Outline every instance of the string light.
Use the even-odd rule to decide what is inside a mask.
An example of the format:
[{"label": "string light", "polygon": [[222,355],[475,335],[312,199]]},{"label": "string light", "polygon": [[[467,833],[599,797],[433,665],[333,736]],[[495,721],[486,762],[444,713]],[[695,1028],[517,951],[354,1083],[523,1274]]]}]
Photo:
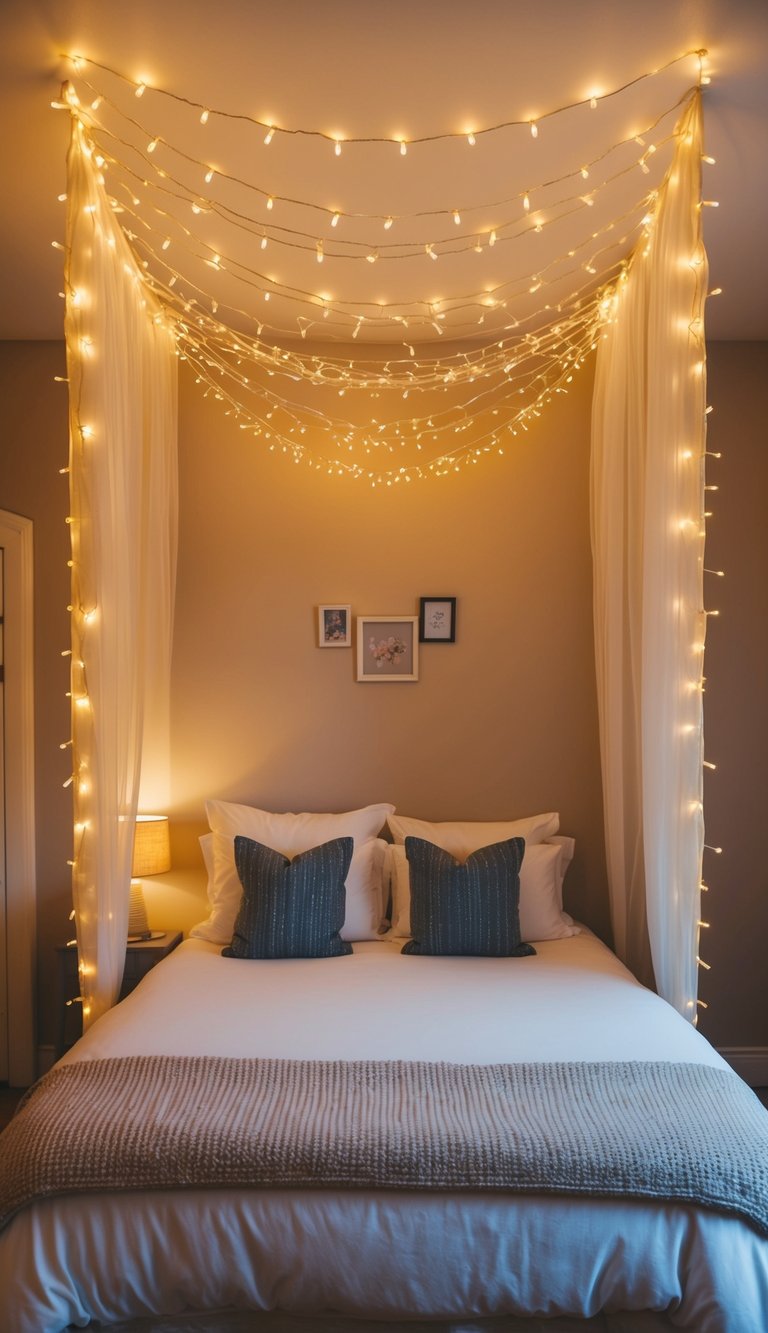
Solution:
[{"label": "string light", "polygon": [[[400,152],[404,156],[408,144],[424,144],[461,139],[473,144],[478,136],[527,124],[533,137],[538,136],[538,125],[541,121],[598,101],[593,93],[587,97],[553,107],[534,118],[511,119],[466,132],[445,131],[396,140],[400,145]],[[264,142],[271,141],[275,134],[313,137],[334,143],[334,149],[343,142],[349,144],[385,144],[393,141],[382,136],[346,136],[342,142],[340,137],[312,127],[280,127],[240,112],[228,112],[220,108],[210,108],[218,117],[252,124],[256,128],[268,131]],[[706,51],[690,49],[684,52],[655,69],[640,75],[613,89],[600,95],[602,101],[615,97],[630,88],[660,75],[692,57],[698,60],[698,83],[707,83],[711,80],[703,71],[703,61]],[[147,87],[145,79],[136,81],[114,67],[90,58],[62,53],[62,58],[69,59],[78,73],[86,66],[100,70],[133,87],[136,97],[142,97]],[[200,112],[206,109],[203,104],[153,84],[154,94],[188,106]]]},{"label": "string light", "polygon": [[[291,200],[290,202],[294,204],[298,204],[303,207],[315,209],[331,217],[332,211],[323,205],[306,200]],[[235,181],[240,185],[248,189],[253,189],[258,188],[253,186],[250,182],[244,181],[238,178],[224,175],[224,179]],[[206,164],[199,160],[191,157],[188,154],[184,153],[180,155],[190,162],[197,162],[197,165],[202,169]],[[445,209],[440,209],[436,210],[429,210],[436,215],[450,214],[451,210]],[[138,130],[140,128],[137,122],[128,117],[129,124]],[[158,174],[164,179],[169,179],[169,173],[164,170]],[[559,179],[565,180],[577,173],[569,172]],[[556,183],[554,180],[549,182],[542,182],[539,188],[545,188],[548,183],[550,185]],[[472,208],[488,207],[492,205],[487,204],[482,205],[473,203]],[[619,147],[621,144],[614,144],[611,148],[605,151],[610,152]],[[111,161],[114,166],[118,160],[113,153],[111,156]],[[110,105],[118,114],[123,114],[111,102]],[[213,207],[212,201],[207,201],[206,207]],[[364,214],[353,214],[350,216],[359,217],[364,217]],[[173,150],[171,146],[166,144],[165,146],[178,153],[179,149]],[[91,126],[91,133],[96,132],[96,127]],[[217,211],[228,212],[228,210],[223,210],[221,205]],[[426,216],[426,214],[415,214],[414,217],[421,216]],[[106,132],[102,126],[100,133]],[[192,206],[197,212],[197,204]],[[265,194],[265,191],[257,191],[258,193]],[[663,112],[661,119],[668,112]],[[599,156],[604,158],[605,153]],[[492,206],[498,206],[498,202]],[[152,170],[157,170],[154,166]],[[144,182],[145,186],[148,182]],[[668,108],[671,110],[675,108]]]},{"label": "string light", "polygon": [[[284,303],[294,299],[317,311],[294,316],[293,335],[304,339],[315,318],[348,319],[349,337],[356,340],[361,331],[381,329],[386,321],[403,329],[431,330],[440,340],[446,335],[446,321],[452,320],[451,332],[484,324],[486,317],[494,319],[499,354],[492,352],[490,342],[480,357],[417,357],[412,343],[402,343],[408,358],[403,367],[390,369],[388,360],[381,371],[371,369],[377,358],[354,359],[345,368],[340,358],[299,355],[261,342],[261,326],[256,337],[250,340],[233,331],[235,326],[205,313],[207,308],[216,316],[219,300],[190,290],[190,279],[164,263],[164,276],[152,268],[173,242],[174,255],[180,243],[174,233],[153,237],[143,216],[127,224],[140,230],[128,236],[136,254],[137,244],[145,251],[140,261],[151,291],[170,302],[169,315],[182,359],[193,361],[202,384],[233,413],[242,429],[252,429],[298,461],[312,461],[306,445],[300,437],[301,421],[296,405],[279,408],[286,416],[275,433],[272,408],[262,412],[260,422],[245,410],[239,396],[249,381],[258,385],[253,391],[264,396],[265,387],[252,377],[255,364],[262,375],[280,374],[286,380],[303,378],[308,384],[330,384],[336,375],[336,390],[342,397],[348,388],[400,383],[403,400],[414,390],[431,386],[444,392],[462,389],[478,376],[491,381],[512,358],[532,367],[520,386],[525,401],[514,414],[500,398],[488,411],[504,414],[492,424],[478,449],[461,439],[468,426],[472,400],[464,392],[464,403],[452,425],[446,414],[438,430],[457,435],[457,447],[445,449],[423,465],[381,471],[388,484],[428,474],[445,475],[459,464],[474,465],[483,454],[500,450],[506,434],[526,429],[556,392],[564,392],[593,348],[603,319],[612,317],[610,303],[600,290],[601,302],[595,299],[596,286],[614,279],[619,261],[609,254],[608,232],[614,228],[613,249],[628,239],[618,235],[616,219],[606,224],[605,260],[593,240],[591,259],[580,266],[596,280],[593,288],[576,281],[579,258],[569,270],[567,263],[574,251],[557,258],[561,286],[556,296],[543,292],[541,309],[552,311],[553,342],[550,348],[536,340],[536,334],[525,331],[528,320],[535,327],[536,314],[530,307],[523,316],[523,327],[514,344],[509,332],[520,327],[521,319],[507,305],[516,296],[530,296],[553,280],[545,265],[532,277],[507,280],[496,289],[453,296],[439,310],[429,301],[413,302],[414,310],[381,301],[369,302],[293,290],[256,273],[227,254],[224,244],[218,251],[198,255],[211,269],[227,272],[239,282],[254,287],[266,302],[273,292]],[[425,441],[413,439],[416,432],[405,420],[402,424],[389,423],[377,446],[369,427],[359,426],[355,436],[338,435],[336,449],[355,447],[363,452],[378,448],[401,449],[406,440],[422,449]],[[328,245],[325,237],[310,234],[303,248],[313,250],[317,261],[351,257],[356,244],[361,250],[359,257],[373,265],[380,256],[380,246],[350,238],[343,253]],[[381,247],[381,258],[409,257],[416,242],[402,241]],[[508,223],[499,223],[484,235],[489,248],[511,238]],[[422,252],[435,262],[444,252],[440,238],[420,241]],[[554,219],[555,213],[543,198],[533,225],[537,231]],[[259,248],[277,237],[277,230],[259,223],[255,238]],[[337,135],[321,135],[332,142],[336,156],[340,154],[342,143],[380,142]],[[463,206],[436,210],[452,220],[453,228],[461,226]],[[538,135],[539,122],[552,111],[524,121],[508,122],[509,126],[527,124],[533,137]],[[329,226],[335,229],[347,210],[323,208]],[[345,462],[340,470],[354,476],[368,475],[364,464]],[[530,211],[530,191],[513,196],[525,214]],[[383,212],[378,221],[388,233],[396,219],[396,213]],[[296,234],[279,229],[279,243],[297,245]],[[166,171],[157,173],[152,189],[160,189],[170,178]],[[149,141],[163,146],[163,157],[174,151],[159,134]],[[469,235],[465,248],[482,249],[482,237]],[[115,168],[116,158],[99,147],[111,172]],[[434,138],[457,139],[458,134],[428,136],[412,142],[424,143]],[[571,173],[587,179],[591,165],[587,164]],[[464,132],[475,140],[493,126]],[[222,375],[229,375],[235,395],[229,389],[223,392]],[[212,200],[195,200],[206,209],[220,206]],[[276,137],[276,127],[267,123],[264,136]],[[572,281],[572,291],[562,294],[563,279]],[[270,211],[275,197],[261,192]],[[406,139],[398,138],[401,155],[406,155]],[[251,222],[231,215],[233,225]],[[591,196],[579,196],[581,204],[592,204]],[[213,168],[204,163],[207,183]],[[160,211],[153,201],[150,205],[160,218]],[[510,386],[515,377],[511,369],[508,375]],[[543,191],[545,183],[537,182],[535,188]],[[649,206],[645,200],[642,212],[645,217]],[[242,363],[249,373],[235,370]],[[201,125],[203,112],[211,108],[199,107]],[[628,233],[637,224],[627,221]],[[279,136],[294,131],[280,129]],[[270,418],[269,434],[264,422]]]}]

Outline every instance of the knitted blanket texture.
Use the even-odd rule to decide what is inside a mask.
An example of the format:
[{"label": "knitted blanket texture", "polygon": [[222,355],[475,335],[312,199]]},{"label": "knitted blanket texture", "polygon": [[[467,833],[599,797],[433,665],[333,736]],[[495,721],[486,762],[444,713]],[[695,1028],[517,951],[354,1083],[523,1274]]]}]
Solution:
[{"label": "knitted blanket texture", "polygon": [[27,1095],[0,1141],[0,1227],[36,1199],[87,1192],[205,1188],[484,1191],[630,1198],[698,1205],[737,1216],[768,1237],[768,1114],[744,1083],[730,1070],[666,1062],[576,1062],[481,1065],[393,1061],[309,1061],[212,1057],[141,1056],[77,1062],[52,1069]]}]

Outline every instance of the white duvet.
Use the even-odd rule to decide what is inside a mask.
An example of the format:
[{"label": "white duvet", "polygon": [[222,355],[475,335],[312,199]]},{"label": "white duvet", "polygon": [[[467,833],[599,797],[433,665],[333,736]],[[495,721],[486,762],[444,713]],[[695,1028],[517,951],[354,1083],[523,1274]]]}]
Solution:
[{"label": "white duvet", "polygon": [[[768,1244],[742,1222],[690,1207],[598,1200],[377,1192],[187,1191],[73,1197],[46,1202],[21,1212],[0,1238],[0,1328],[19,1333],[58,1333],[70,1324],[236,1307],[387,1319],[468,1319],[491,1315],[593,1315],[601,1311],[666,1311],[671,1325],[698,1333],[758,1333],[768,1327]],[[255,962],[222,958],[217,946],[191,939],[149,974],[133,994],[99,1021],[67,1055],[63,1062],[145,1053],[288,1057],[310,1059],[428,1059],[475,1063],[557,1060],[674,1060],[723,1065],[714,1049],[665,1003],[639,985],[595,937],[588,934],[537,945],[537,957],[518,959],[403,957],[399,939],[356,944],[351,957]]]}]

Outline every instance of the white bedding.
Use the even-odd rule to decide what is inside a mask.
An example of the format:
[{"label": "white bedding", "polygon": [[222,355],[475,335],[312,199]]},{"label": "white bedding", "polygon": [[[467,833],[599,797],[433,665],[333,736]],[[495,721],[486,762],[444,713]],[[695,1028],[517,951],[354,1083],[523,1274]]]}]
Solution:
[{"label": "white bedding", "polygon": [[[374,1193],[192,1191],[57,1199],[21,1212],[0,1239],[0,1327],[19,1333],[50,1333],[97,1319],[107,1324],[133,1316],[235,1307],[393,1319],[466,1319],[496,1314],[593,1315],[600,1311],[667,1310],[671,1324],[700,1333],[754,1333],[766,1327],[768,1304],[768,1243],[739,1221],[688,1207],[600,1200]],[[553,1060],[667,1059],[722,1065],[721,1058],[696,1031],[656,996],[639,986],[594,935],[538,944],[535,959],[425,958],[401,955],[402,940],[356,943],[353,955],[334,959],[253,962],[222,958],[216,945],[191,939],[148,975],[134,993],[97,1023],[63,1061],[149,1053],[341,1059],[431,1059],[475,1063]]]}]

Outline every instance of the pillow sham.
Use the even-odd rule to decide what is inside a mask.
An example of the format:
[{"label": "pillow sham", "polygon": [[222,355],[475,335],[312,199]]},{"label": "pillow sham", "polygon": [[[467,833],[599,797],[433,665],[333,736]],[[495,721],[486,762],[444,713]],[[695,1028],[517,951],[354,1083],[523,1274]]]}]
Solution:
[{"label": "pillow sham", "polygon": [[[559,865],[559,880],[558,901],[559,909],[563,911],[563,886],[564,878],[575,852],[575,838],[558,835],[546,838],[545,843],[559,845],[562,853]],[[573,924],[573,918],[564,912],[563,915],[569,924]]]},{"label": "pillow sham", "polygon": [[390,814],[387,820],[395,844],[404,844],[407,837],[412,836],[429,841],[449,852],[462,862],[472,853],[483,847],[516,837],[523,837],[527,845],[540,842],[558,832],[559,816],[555,811],[543,814],[509,821],[448,821],[435,823],[398,815]]},{"label": "pillow sham", "polygon": [[244,959],[267,959],[333,957],[352,953],[352,946],[340,938],[340,929],[344,919],[345,879],[349,870],[354,843],[352,837],[342,837],[298,854],[292,859],[247,837],[237,836],[234,840],[234,856],[243,891],[231,941],[222,951],[223,956]]},{"label": "pillow sham", "polygon": [[447,851],[423,839],[407,836],[405,846],[411,881],[411,912],[412,938],[402,947],[403,954],[466,956],[517,957],[535,955],[535,948],[521,940],[519,914],[519,873],[525,851],[525,841],[519,837],[481,848],[471,854],[462,865]]},{"label": "pillow sham", "polygon": [[375,837],[395,807],[384,802],[345,813],[274,813],[236,803],[210,800],[206,805],[212,840],[213,872],[209,879],[210,916],[190,931],[192,936],[224,944],[231,939],[242,893],[234,857],[234,838],[241,834],[290,857],[338,837],[351,836],[355,846],[347,881],[347,897],[344,939],[376,939],[384,923],[385,903],[384,861],[387,845]]},{"label": "pillow sham", "polygon": [[[570,916],[562,911],[563,848],[558,839],[548,843],[527,845],[520,871],[519,910],[521,939],[534,942],[571,937],[581,932]],[[405,846],[393,845],[390,849],[392,907],[392,935],[406,938],[411,935],[411,894],[409,866]]]}]

